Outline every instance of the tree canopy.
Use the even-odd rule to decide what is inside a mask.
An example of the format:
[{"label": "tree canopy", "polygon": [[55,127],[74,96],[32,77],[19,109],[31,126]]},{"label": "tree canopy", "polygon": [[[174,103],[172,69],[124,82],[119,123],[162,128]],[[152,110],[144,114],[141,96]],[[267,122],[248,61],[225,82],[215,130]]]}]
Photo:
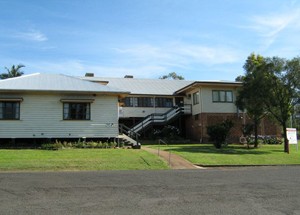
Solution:
[{"label": "tree canopy", "polygon": [[299,96],[300,84],[299,80],[300,70],[300,58],[294,58],[291,60],[287,60],[283,58],[275,57],[271,58],[268,58],[266,62],[266,66],[265,70],[267,71],[266,84],[269,88],[268,95],[264,100],[264,102],[268,111],[280,124],[282,126],[284,137],[285,152],[289,153],[289,145],[286,132],[287,123],[293,113],[295,104],[298,102]]},{"label": "tree canopy", "polygon": [[255,139],[254,144],[256,148],[258,145],[258,128],[260,124],[261,120],[266,114],[266,110],[264,102],[264,94],[267,90],[264,81],[265,80],[263,71],[263,67],[265,63],[265,59],[259,55],[251,54],[247,59],[244,65],[245,73],[242,80],[243,82],[243,86],[240,90],[237,97],[236,104],[239,109],[245,111],[243,110],[247,109],[247,113],[250,118],[253,122],[253,126]]},{"label": "tree canopy", "polygon": [[20,69],[26,66],[23,66],[25,65],[20,64],[16,66],[14,65],[12,65],[12,67],[10,69],[6,67],[5,68],[7,72],[5,73],[0,74],[0,79],[5,79],[9,78],[16,77],[20,76],[24,74]]},{"label": "tree canopy", "polygon": [[265,114],[269,114],[275,118],[282,127],[284,140],[284,151],[289,153],[289,145],[286,132],[287,122],[290,118],[294,110],[294,105],[299,102],[300,82],[300,59],[299,57],[289,60],[277,57],[265,58],[259,55],[251,54],[247,59],[244,68],[246,72],[243,82],[243,86],[238,96],[236,104],[241,109],[247,109],[247,113],[253,120],[255,126],[255,120],[258,124],[260,120]]},{"label": "tree canopy", "polygon": [[178,73],[172,72],[167,75],[164,75],[159,78],[160,79],[167,79],[180,80],[184,80],[184,77],[177,74]]}]

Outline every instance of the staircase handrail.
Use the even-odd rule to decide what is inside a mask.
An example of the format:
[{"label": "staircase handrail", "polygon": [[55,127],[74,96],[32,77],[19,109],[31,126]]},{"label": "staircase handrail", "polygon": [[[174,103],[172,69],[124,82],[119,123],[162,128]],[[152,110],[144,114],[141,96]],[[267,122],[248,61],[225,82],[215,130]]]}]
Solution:
[{"label": "staircase handrail", "polygon": [[[175,115],[176,115],[184,110],[184,107],[174,106],[166,112],[164,113],[153,113],[149,115],[148,115],[139,123],[129,130],[134,131],[140,128],[141,127],[145,127],[143,126],[148,125],[148,121],[152,121],[152,122],[156,120],[165,120],[167,121],[171,116],[171,118]],[[164,117],[163,119],[159,118],[155,118],[157,117],[155,116]],[[170,115],[169,117],[169,113],[173,113]]]},{"label": "staircase handrail", "polygon": [[133,131],[132,132],[130,128],[123,124],[119,124],[119,132],[120,134],[124,134],[128,135],[128,136],[133,138],[137,143],[140,135],[138,132]]},{"label": "staircase handrail", "polygon": [[192,112],[192,105],[190,104],[184,104],[182,111],[185,113],[187,112],[189,114],[193,113]]}]

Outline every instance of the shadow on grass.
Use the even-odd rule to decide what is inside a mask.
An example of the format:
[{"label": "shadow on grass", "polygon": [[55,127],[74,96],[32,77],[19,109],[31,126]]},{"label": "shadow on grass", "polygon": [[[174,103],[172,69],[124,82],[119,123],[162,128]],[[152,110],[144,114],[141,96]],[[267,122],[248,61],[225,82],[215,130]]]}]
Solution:
[{"label": "shadow on grass", "polygon": [[271,152],[267,151],[262,151],[256,148],[251,148],[249,149],[245,147],[241,146],[229,146],[219,149],[217,149],[213,146],[177,146],[167,149],[164,150],[166,151],[180,152],[191,153],[200,153],[219,154],[228,154],[233,155],[231,154],[238,155],[247,155],[251,154],[255,155],[255,154],[259,155],[264,154],[271,154]]}]

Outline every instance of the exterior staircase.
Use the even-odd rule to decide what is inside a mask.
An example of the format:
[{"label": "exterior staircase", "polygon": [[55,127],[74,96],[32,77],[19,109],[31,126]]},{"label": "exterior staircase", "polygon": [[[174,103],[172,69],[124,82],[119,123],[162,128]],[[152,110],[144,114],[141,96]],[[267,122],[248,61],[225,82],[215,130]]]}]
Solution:
[{"label": "exterior staircase", "polygon": [[123,143],[133,146],[131,147],[135,149],[139,149],[141,148],[141,144],[139,143],[138,139],[140,135],[137,133],[133,132],[129,132],[130,128],[124,125],[125,124],[120,124],[119,127],[119,135],[117,137],[119,141],[120,139]]},{"label": "exterior staircase", "polygon": [[166,112],[162,114],[158,114],[156,113],[149,115],[143,119],[140,123],[131,128],[128,127],[123,124],[119,124],[119,134],[117,137],[119,141],[120,139],[124,143],[132,146],[132,148],[139,149],[141,148],[141,144],[138,140],[140,135],[139,132],[140,132],[144,129],[153,124],[163,124],[167,123],[172,120],[176,119],[178,117],[183,114],[191,114],[191,107],[190,105],[186,105],[181,107],[180,106],[176,106],[172,108]]},{"label": "exterior staircase", "polygon": [[184,114],[190,114],[191,112],[191,107],[190,105],[187,105],[183,106],[176,106],[172,108],[166,112],[162,114],[158,114],[158,113],[151,114],[146,117],[139,123],[133,127],[127,132],[131,133],[137,133],[141,131],[149,126],[153,124],[164,124],[170,121],[175,119],[181,115]]}]

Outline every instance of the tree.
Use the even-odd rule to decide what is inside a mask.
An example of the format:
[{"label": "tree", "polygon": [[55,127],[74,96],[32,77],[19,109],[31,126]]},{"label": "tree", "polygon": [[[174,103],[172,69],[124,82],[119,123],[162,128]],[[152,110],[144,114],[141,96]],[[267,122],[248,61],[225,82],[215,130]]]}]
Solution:
[{"label": "tree", "polygon": [[175,72],[172,72],[167,75],[164,75],[159,78],[160,79],[167,79],[180,80],[184,80],[184,77],[176,74]]},{"label": "tree", "polygon": [[254,147],[258,147],[258,128],[260,124],[261,119],[265,117],[267,113],[266,108],[264,102],[266,90],[266,86],[264,80],[265,80],[264,75],[264,71],[265,59],[259,55],[251,54],[247,59],[243,67],[245,71],[245,76],[238,76],[242,78],[243,83],[243,87],[239,90],[238,95],[236,100],[236,104],[239,109],[244,111],[247,110],[247,114],[253,122],[253,127],[255,139],[254,140]]},{"label": "tree", "polygon": [[[245,108],[248,114],[253,120],[258,125],[260,119],[267,113],[277,120],[282,127],[284,142],[284,151],[289,153],[289,145],[286,130],[288,121],[293,113],[295,104],[299,103],[300,81],[300,58],[294,58],[291,60],[287,60],[283,58],[276,57],[268,58],[263,58],[262,56],[251,54],[248,58],[244,66],[246,73],[242,89],[241,89],[236,102],[237,106],[242,109]],[[253,129],[257,129],[257,127]]]},{"label": "tree", "polygon": [[9,78],[16,77],[20,76],[24,74],[22,71],[19,70],[24,67],[26,67],[24,65],[20,64],[16,66],[14,64],[9,70],[6,66],[5,68],[7,71],[7,73],[4,73],[0,74],[0,79],[5,79]]},{"label": "tree", "polygon": [[291,60],[287,60],[283,58],[274,57],[272,58],[267,58],[264,70],[266,74],[265,79],[266,89],[268,89],[267,94],[264,100],[267,110],[280,124],[283,130],[284,144],[284,151],[289,153],[289,144],[286,130],[288,121],[292,115],[294,110],[294,106],[298,103],[299,98],[300,84],[300,58],[294,58]]},{"label": "tree", "polygon": [[235,80],[237,82],[243,82],[245,77],[246,76],[240,75],[236,77]]}]

